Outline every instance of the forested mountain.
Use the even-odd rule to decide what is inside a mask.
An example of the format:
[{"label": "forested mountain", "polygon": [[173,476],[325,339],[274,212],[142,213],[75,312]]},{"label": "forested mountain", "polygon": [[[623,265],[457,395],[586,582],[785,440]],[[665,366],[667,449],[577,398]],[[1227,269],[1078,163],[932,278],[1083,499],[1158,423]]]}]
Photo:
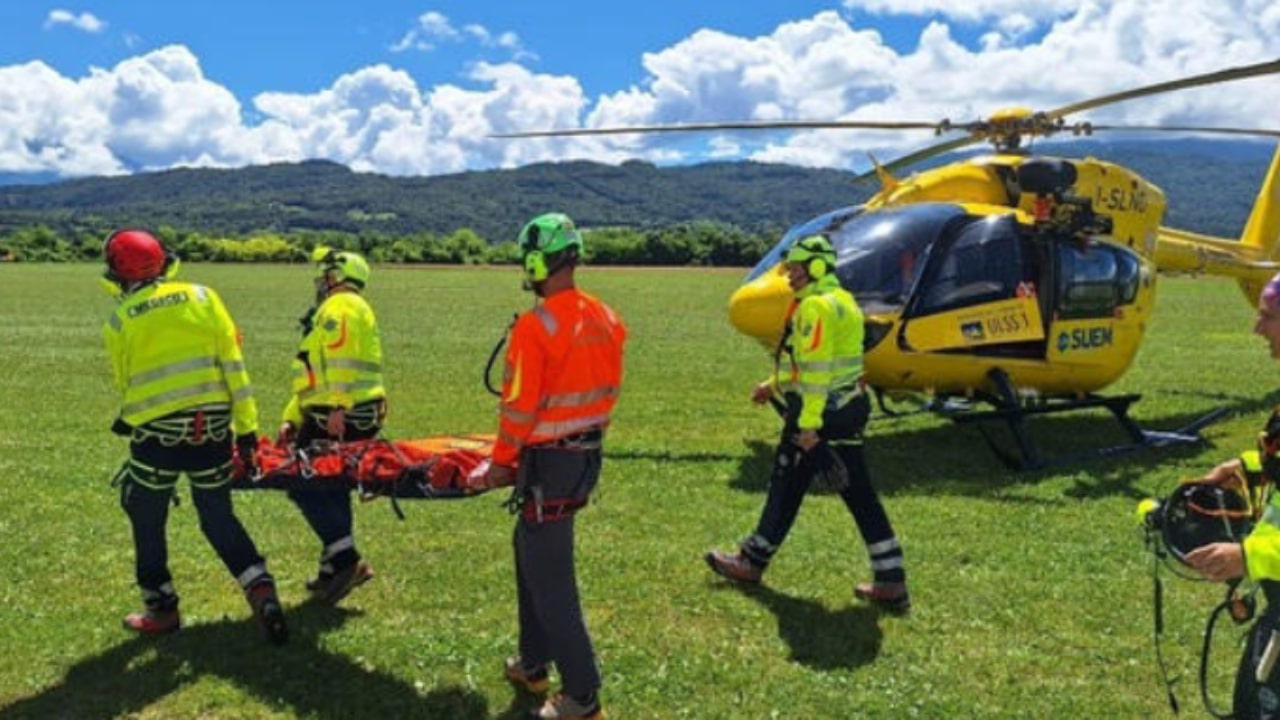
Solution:
[{"label": "forested mountain", "polygon": [[[860,202],[876,190],[876,183],[854,184],[852,172],[744,162],[660,168],[638,160],[615,166],[584,162],[542,163],[511,170],[482,171],[431,177],[395,177],[358,173],[328,161],[310,161],[235,169],[181,169],[122,177],[81,179],[57,183],[0,186],[0,231],[39,223],[57,229],[136,224],[239,237],[262,231],[331,230],[399,236],[423,232],[448,233],[468,227],[490,242],[508,240],[527,218],[550,209],[566,211],[585,227],[611,226],[649,228],[705,220],[730,224],[755,232],[778,229],[831,209]],[[1272,152],[1269,143],[1197,141],[1111,143],[1093,140],[1044,146],[1044,152],[1068,156],[1091,155],[1133,168],[1163,188],[1170,200],[1166,224],[1216,235],[1237,236],[1252,203]]]}]

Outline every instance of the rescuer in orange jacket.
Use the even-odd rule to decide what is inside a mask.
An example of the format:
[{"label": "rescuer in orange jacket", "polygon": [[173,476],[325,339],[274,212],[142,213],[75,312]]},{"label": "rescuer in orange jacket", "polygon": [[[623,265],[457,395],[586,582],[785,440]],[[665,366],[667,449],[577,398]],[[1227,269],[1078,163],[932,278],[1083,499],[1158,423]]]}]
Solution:
[{"label": "rescuer in orange jacket", "polygon": [[518,514],[513,540],[518,593],[519,655],[506,660],[505,675],[512,682],[540,695],[549,688],[548,671],[553,662],[561,676],[562,692],[548,699],[535,714],[539,718],[603,718],[598,695],[601,679],[581,608],[573,560],[575,512],[585,506],[601,472],[601,443],[620,389],[626,329],[618,315],[600,300],[575,288],[574,273],[584,244],[572,221],[564,214],[552,213],[533,218],[519,235],[528,289],[533,290],[543,303],[519,317],[513,327],[507,352],[500,408],[500,429],[486,482],[489,487],[515,485],[511,504]]}]

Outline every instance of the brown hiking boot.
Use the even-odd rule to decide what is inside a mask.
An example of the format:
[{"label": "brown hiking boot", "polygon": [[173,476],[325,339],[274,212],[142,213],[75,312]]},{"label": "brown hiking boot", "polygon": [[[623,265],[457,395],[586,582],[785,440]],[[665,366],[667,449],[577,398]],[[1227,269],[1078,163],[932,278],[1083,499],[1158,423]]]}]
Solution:
[{"label": "brown hiking boot", "polygon": [[752,584],[760,584],[763,573],[763,568],[753,563],[740,551],[733,553],[714,550],[704,556],[706,561],[713,571],[724,577],[737,582]]},{"label": "brown hiking boot", "polygon": [[254,585],[245,593],[259,627],[269,642],[276,645],[282,645],[286,643],[288,638],[288,630],[285,620],[283,609],[281,605],[273,582],[268,580]]},{"label": "brown hiking boot", "polygon": [[179,630],[181,625],[179,611],[175,608],[170,610],[162,610],[146,609],[141,612],[128,614],[123,620],[123,627],[143,635],[161,635],[175,632]]},{"label": "brown hiking boot", "polygon": [[354,564],[337,571],[331,575],[320,574],[315,578],[307,581],[306,588],[317,599],[330,604],[336,604],[344,598],[357,587],[374,578],[374,572],[367,562],[360,560]]},{"label": "brown hiking boot", "polygon": [[887,611],[895,613],[905,613],[911,608],[911,603],[905,582],[857,582],[854,587],[854,595],[859,599],[866,600]]},{"label": "brown hiking boot", "polygon": [[545,695],[549,688],[548,671],[545,665],[530,668],[525,666],[520,656],[515,656],[505,659],[504,673],[507,680],[516,685],[521,687],[530,694],[539,695]]},{"label": "brown hiking boot", "polygon": [[582,700],[576,699],[564,693],[558,693],[546,701],[540,708],[532,713],[531,717],[540,720],[602,720],[606,717],[594,692],[589,696],[589,700]]}]

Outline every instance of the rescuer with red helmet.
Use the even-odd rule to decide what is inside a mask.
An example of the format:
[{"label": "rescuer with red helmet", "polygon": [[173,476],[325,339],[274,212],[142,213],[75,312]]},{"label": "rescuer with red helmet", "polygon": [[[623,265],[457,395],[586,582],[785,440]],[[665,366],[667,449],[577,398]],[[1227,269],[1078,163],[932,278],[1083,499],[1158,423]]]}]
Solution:
[{"label": "rescuer with red helmet", "polygon": [[258,427],[257,409],[234,323],[216,292],[209,287],[174,280],[179,264],[149,231],[129,227],[112,233],[104,243],[105,285],[120,302],[103,327],[104,339],[123,404],[112,430],[130,439],[130,456],[117,473],[112,484],[119,487],[121,504],[132,524],[137,578],[145,608],[124,618],[125,627],[142,634],[162,634],[180,629],[179,601],[168,566],[166,532],[168,512],[179,476],[186,473],[202,531],[244,593],[260,626],[270,641],[279,644],[288,639],[284,613],[265,562],[232,509],[233,445],[251,468]]}]

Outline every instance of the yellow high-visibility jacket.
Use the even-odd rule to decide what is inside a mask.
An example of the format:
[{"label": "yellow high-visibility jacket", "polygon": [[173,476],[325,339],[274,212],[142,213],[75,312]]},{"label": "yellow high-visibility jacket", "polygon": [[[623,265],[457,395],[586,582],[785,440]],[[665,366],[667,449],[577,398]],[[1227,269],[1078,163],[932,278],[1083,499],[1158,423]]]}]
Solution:
[{"label": "yellow high-visibility jacket", "polygon": [[162,281],[126,296],[104,325],[103,333],[116,384],[123,394],[121,419],[134,426],[184,410],[205,407],[230,406],[233,430],[237,435],[258,431],[257,408],[234,324],[218,295],[210,288],[190,283]]},{"label": "yellow high-visibility jacket", "polygon": [[[1270,495],[1267,505],[1256,525],[1242,543],[1248,577],[1253,580],[1280,580],[1280,495],[1273,491]],[[1240,459],[1245,473],[1251,480],[1262,477],[1262,463],[1260,454],[1254,450],[1243,454]]]},{"label": "yellow high-visibility jacket", "polygon": [[863,348],[864,326],[863,314],[851,294],[840,286],[835,275],[829,275],[802,288],[798,295],[787,337],[784,341],[790,360],[790,372],[779,368],[772,379],[780,391],[798,393],[803,402],[797,425],[800,430],[821,428],[823,413],[829,402],[841,403],[860,391],[860,382],[863,370]]},{"label": "yellow high-visibility jacket", "polygon": [[354,404],[386,397],[382,372],[382,350],[375,314],[366,300],[357,292],[342,290],[329,295],[314,313],[312,328],[303,338],[292,364],[291,388],[293,395],[282,414],[285,421],[300,427],[303,408],[318,406],[351,408]]}]

